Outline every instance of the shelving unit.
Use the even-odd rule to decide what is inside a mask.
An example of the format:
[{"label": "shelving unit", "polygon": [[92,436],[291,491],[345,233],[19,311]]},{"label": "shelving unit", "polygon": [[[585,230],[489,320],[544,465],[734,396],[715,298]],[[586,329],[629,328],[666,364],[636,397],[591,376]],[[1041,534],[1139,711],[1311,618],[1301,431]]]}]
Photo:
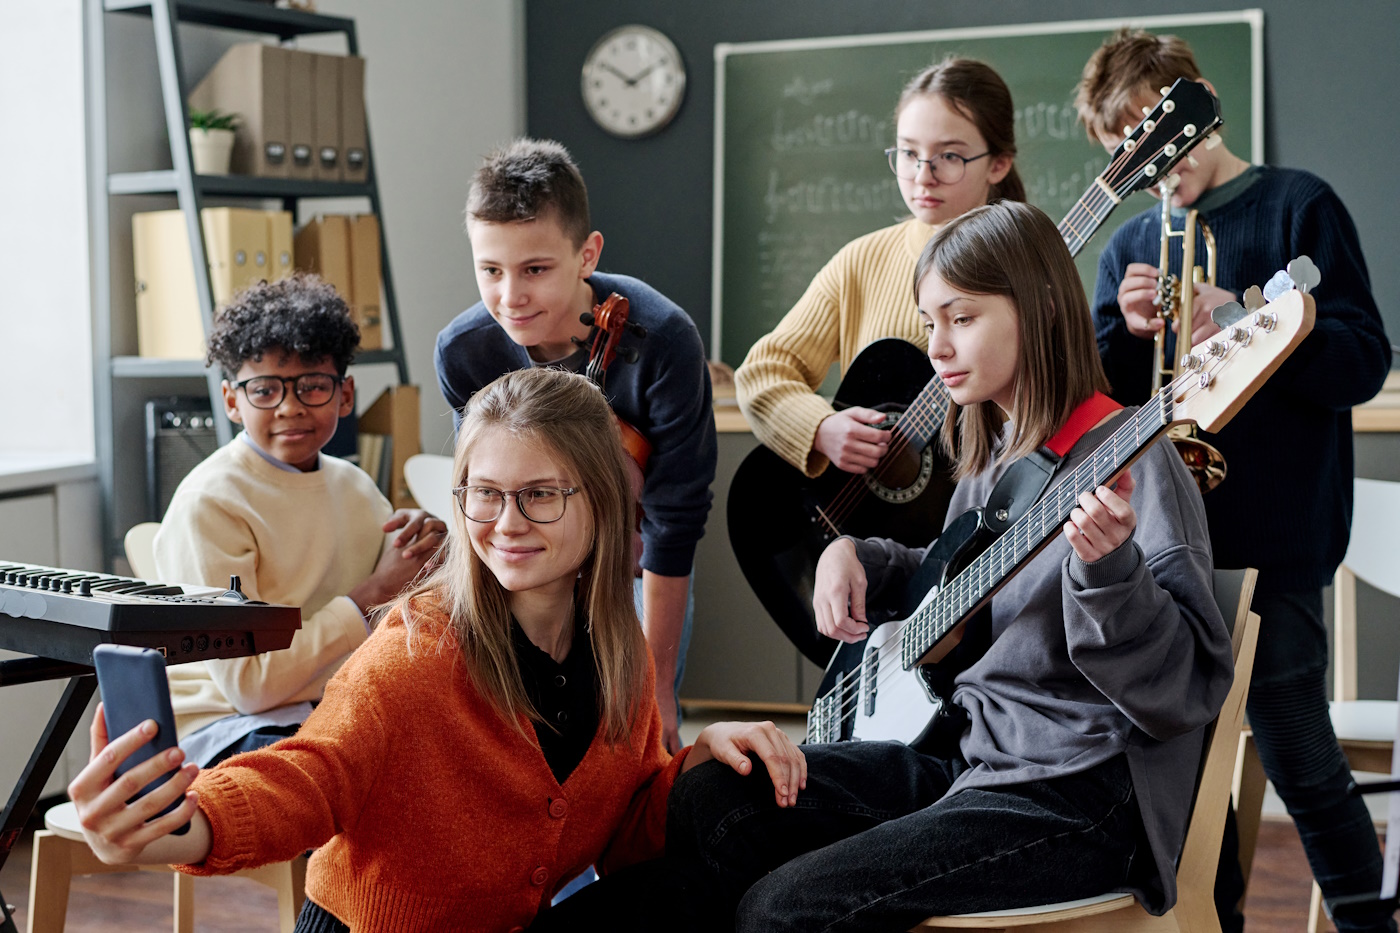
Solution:
[{"label": "shelving unit", "polygon": [[[94,342],[97,448],[103,504],[103,538],[106,563],[121,553],[120,474],[131,467],[118,443],[116,409],[136,393],[147,396],[187,391],[192,379],[203,379],[212,401],[220,398],[221,373],[197,360],[158,359],[114,354],[114,310],[109,198],[173,196],[184,215],[193,255],[206,259],[193,264],[196,292],[205,333],[211,329],[214,310],[201,214],[207,198],[277,201],[296,218],[299,201],[322,198],[365,198],[380,220],[383,309],[391,341],[391,348],[360,353],[355,363],[393,363],[401,384],[408,378],[372,148],[367,137],[368,168],[366,182],[343,183],[246,176],[194,175],[188,133],[187,93],[177,25],[193,24],[274,36],[283,41],[314,34],[343,33],[349,54],[359,54],[353,19],[281,9],[241,0],[87,0],[86,40],[89,147],[91,249],[95,306]],[[172,169],[109,173],[105,36],[107,16],[128,15],[150,18],[154,33],[162,115],[168,136]],[[220,445],[232,439],[232,429],[219,404],[211,404]]]}]

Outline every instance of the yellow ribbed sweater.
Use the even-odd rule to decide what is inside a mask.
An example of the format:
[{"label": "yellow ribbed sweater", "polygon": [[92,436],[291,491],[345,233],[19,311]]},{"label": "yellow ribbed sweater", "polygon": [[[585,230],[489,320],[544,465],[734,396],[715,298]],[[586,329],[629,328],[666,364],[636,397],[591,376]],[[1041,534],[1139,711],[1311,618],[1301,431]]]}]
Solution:
[{"label": "yellow ribbed sweater", "polygon": [[833,362],[839,361],[842,375],[860,350],[879,338],[897,337],[926,350],[927,340],[913,296],[913,273],[920,252],[936,228],[911,219],[854,240],[841,249],[816,276],[802,297],[772,332],[755,343],[735,375],[738,402],[757,439],[811,477],[824,472],[829,459],[812,449],[819,423],[835,411],[828,401],[815,394]]},{"label": "yellow ribbed sweater", "polygon": [[154,543],[158,580],[226,587],[230,574],[237,574],[248,598],[302,608],[302,626],[287,649],[249,657],[174,665],[167,669],[179,737],[234,713],[253,713],[321,698],[326,683],[367,636],[364,618],[346,593],[372,573],[387,540],[381,527],[393,511],[366,473],[346,461],[322,455],[316,472],[294,473],[277,469],[244,442],[226,444],[195,468],[178,486]]}]

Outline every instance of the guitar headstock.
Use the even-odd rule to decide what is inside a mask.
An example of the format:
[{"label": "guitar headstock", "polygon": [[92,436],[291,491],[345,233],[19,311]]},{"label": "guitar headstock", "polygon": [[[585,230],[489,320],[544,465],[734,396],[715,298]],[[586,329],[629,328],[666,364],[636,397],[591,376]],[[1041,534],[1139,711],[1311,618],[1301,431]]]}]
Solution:
[{"label": "guitar headstock", "polygon": [[1203,83],[1180,77],[1138,125],[1125,133],[1125,138],[1114,151],[1109,167],[1100,176],[1113,190],[1119,199],[1156,184],[1193,148],[1221,125],[1219,101]]},{"label": "guitar headstock", "polygon": [[1315,304],[1312,296],[1295,288],[1283,293],[1264,306],[1246,314],[1215,336],[1192,348],[1183,368],[1187,372],[1173,386],[1173,421],[1193,421],[1204,431],[1217,432],[1230,420],[1312,329],[1315,317]]}]

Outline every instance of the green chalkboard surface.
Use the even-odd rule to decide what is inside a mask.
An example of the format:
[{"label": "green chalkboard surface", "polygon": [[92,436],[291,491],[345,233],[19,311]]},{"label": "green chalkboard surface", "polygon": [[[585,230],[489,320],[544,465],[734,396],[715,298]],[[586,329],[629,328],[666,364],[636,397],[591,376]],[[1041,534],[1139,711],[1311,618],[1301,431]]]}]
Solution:
[{"label": "green chalkboard surface", "polygon": [[[1059,221],[1109,161],[1103,148],[1089,142],[1075,118],[1072,93],[1085,61],[1119,22],[1099,22],[724,45],[717,46],[715,268],[712,348],[722,361],[737,366],[755,341],[770,331],[801,295],[817,271],[848,241],[908,216],[882,150],[893,143],[893,106],[904,83],[922,68],[952,53],[992,64],[1010,86],[1016,108],[1017,163],[1031,201]],[[1226,136],[1236,154],[1262,162],[1261,73],[1262,12],[1246,12],[1135,21],[1154,31],[1175,33],[1190,43],[1220,98]],[[1120,204],[1077,260],[1087,293],[1092,291],[1099,251],[1116,225],[1156,202],[1142,192]]]}]

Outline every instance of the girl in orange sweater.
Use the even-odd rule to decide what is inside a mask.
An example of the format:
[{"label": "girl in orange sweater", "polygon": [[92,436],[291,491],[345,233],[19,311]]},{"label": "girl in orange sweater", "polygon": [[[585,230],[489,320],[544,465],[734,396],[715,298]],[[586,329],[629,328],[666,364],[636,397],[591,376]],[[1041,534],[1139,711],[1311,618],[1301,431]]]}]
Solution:
[{"label": "girl in orange sweater", "polygon": [[[582,376],[542,368],[509,373],[473,396],[460,432],[454,465],[458,510],[442,567],[407,594],[327,686],[325,698],[296,736],[202,774],[174,748],[114,780],[115,767],[155,734],[152,721],[109,742],[101,710],[92,725],[93,758],[69,788],[93,852],[109,863],[172,862],[191,874],[216,874],[288,859],[314,847],[298,931],[523,929],[561,886],[592,863],[605,871],[660,855],[663,846],[667,795],[677,774],[713,757],[747,774],[754,754],[772,776],[778,805],[792,805],[806,778],[804,757],[773,724],[715,723],[674,759],[664,750],[647,649],[632,603],[630,536],[632,508],[613,416],[600,392]],[[132,804],[125,803],[141,786],[172,770],[168,783]],[[150,817],[184,797],[166,817]],[[189,820],[189,833],[170,835]]]}]

